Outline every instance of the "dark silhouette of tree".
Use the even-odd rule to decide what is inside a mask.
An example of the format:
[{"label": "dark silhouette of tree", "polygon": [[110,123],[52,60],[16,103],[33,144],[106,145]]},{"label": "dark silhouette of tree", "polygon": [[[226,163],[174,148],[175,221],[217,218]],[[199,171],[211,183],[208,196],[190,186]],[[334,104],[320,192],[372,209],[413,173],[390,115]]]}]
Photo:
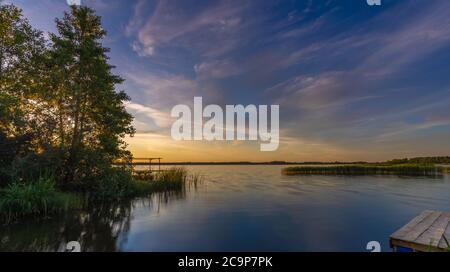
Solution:
[{"label": "dark silhouette of tree", "polygon": [[[124,91],[117,91],[116,86],[124,80],[113,73],[107,54],[110,50],[102,46],[102,40],[106,34],[100,19],[91,8],[79,6],[72,6],[70,12],[66,12],[63,18],[56,20],[57,34],[50,34],[50,41],[46,41],[42,33],[32,28],[19,9],[13,5],[0,5],[0,161],[3,167],[11,165],[15,172],[33,173],[33,167],[38,173],[43,170],[52,172],[63,187],[82,187],[102,176],[107,176],[113,162],[120,159],[125,162],[131,158],[131,153],[126,150],[125,136],[134,134],[134,129],[131,124],[133,117],[126,112],[124,104],[129,98]],[[89,190],[89,186],[85,186],[82,190]]]},{"label": "dark silhouette of tree", "polygon": [[13,5],[0,5],[0,164],[4,167],[11,164],[17,156],[23,156],[28,153],[39,150],[39,143],[46,142],[46,133],[39,132],[38,127],[42,127],[42,124],[51,124],[45,118],[40,107],[40,96],[42,84],[44,59],[46,51],[45,41],[41,32],[34,29],[22,15],[22,11]]},{"label": "dark silhouette of tree", "polygon": [[126,144],[123,139],[128,134],[134,134],[134,129],[131,125],[132,117],[125,109],[124,104],[129,98],[124,91],[116,92],[115,86],[123,82],[122,78],[111,73],[113,68],[108,62],[108,55],[109,49],[102,46],[101,41],[107,33],[102,27],[100,17],[96,16],[93,10],[87,7],[79,7],[73,6],[70,13],[66,12],[63,18],[56,20],[58,34],[51,36],[52,46],[50,54],[52,62],[52,86],[54,91],[51,98],[55,107],[56,123],[58,144],[66,153],[64,175],[63,179],[65,183],[79,182],[91,174],[98,172],[98,165],[109,166],[114,160],[131,156],[125,148]]}]

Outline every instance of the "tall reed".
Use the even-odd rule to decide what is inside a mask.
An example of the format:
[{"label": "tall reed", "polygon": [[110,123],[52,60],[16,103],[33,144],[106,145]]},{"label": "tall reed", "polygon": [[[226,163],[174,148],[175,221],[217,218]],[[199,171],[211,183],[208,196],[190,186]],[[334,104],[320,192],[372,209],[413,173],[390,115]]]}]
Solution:
[{"label": "tall reed", "polygon": [[15,182],[5,188],[0,190],[0,214],[1,222],[7,224],[19,219],[41,217],[39,218],[46,217],[66,211],[75,201],[73,196],[63,193],[57,190],[53,179],[46,177],[48,178],[40,178],[38,181],[30,183],[25,183]]},{"label": "tall reed", "polygon": [[178,168],[174,167],[169,169],[153,175],[151,179],[141,180],[136,180],[137,191],[147,193],[159,192],[182,191],[186,191],[192,188],[196,188],[201,181],[201,176],[197,174],[192,174],[188,172],[185,168]]},{"label": "tall reed", "polygon": [[412,164],[402,164],[400,165],[350,165],[328,166],[309,166],[289,167],[282,170],[282,173],[286,175],[389,175],[422,176],[439,176],[444,174],[444,168],[432,165]]}]

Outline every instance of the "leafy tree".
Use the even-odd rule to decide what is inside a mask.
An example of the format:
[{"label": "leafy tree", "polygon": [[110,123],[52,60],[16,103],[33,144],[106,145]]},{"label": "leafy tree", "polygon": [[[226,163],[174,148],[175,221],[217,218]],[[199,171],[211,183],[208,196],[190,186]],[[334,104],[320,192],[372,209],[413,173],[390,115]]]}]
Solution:
[{"label": "leafy tree", "polygon": [[[45,42],[42,33],[32,28],[28,22],[22,15],[22,11],[13,5],[4,5],[0,3],[0,162],[2,166],[9,165],[15,158],[33,150],[39,149],[39,142],[45,142],[44,138],[45,133],[40,133],[35,129],[44,123],[49,124],[48,120],[44,120],[40,106],[41,77],[44,72],[42,68],[43,58],[46,52]],[[39,140],[33,142],[33,138]]]},{"label": "leafy tree", "polygon": [[[131,154],[126,150],[125,135],[133,135],[132,116],[125,111],[124,102],[130,100],[124,91],[116,91],[116,86],[124,81],[119,76],[112,74],[113,67],[108,62],[108,48],[103,47],[101,42],[107,33],[102,27],[100,17],[96,16],[92,9],[85,7],[72,7],[70,11],[65,13],[63,19],[56,19],[57,34],[51,34],[49,42],[45,40],[42,32],[33,29],[16,6],[0,4],[0,159],[1,167],[7,166],[24,179],[33,179],[34,172],[49,171],[65,186],[82,185],[82,190],[89,190],[89,186],[94,187],[91,181],[107,177],[111,172],[112,162],[118,159],[124,160],[131,159]],[[4,172],[0,168],[0,182]]]},{"label": "leafy tree", "polygon": [[116,86],[124,81],[112,72],[113,66],[108,63],[108,55],[109,49],[102,46],[101,40],[105,37],[106,32],[102,27],[100,17],[95,15],[94,11],[87,7],[80,7],[72,6],[70,12],[66,12],[63,18],[56,20],[58,34],[51,36],[52,46],[50,54],[52,75],[50,76],[53,91],[49,98],[55,106],[55,110],[58,145],[66,151],[64,178],[65,184],[76,183],[87,180],[100,172],[102,167],[109,167],[114,160],[130,157],[132,155],[126,150],[125,135],[134,133],[134,129],[131,125],[132,116],[126,112],[124,104],[129,98],[124,91],[116,92]]}]

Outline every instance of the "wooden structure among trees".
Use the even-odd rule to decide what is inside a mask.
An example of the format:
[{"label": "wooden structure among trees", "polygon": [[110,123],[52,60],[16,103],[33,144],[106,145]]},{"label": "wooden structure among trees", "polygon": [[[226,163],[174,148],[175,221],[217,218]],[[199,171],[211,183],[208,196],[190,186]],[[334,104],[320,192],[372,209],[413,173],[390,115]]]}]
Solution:
[{"label": "wooden structure among trees", "polygon": [[[133,158],[133,160],[131,164],[134,166],[139,165],[143,165],[148,166],[148,169],[147,170],[143,170],[141,171],[157,172],[161,172],[161,162],[162,158]],[[154,168],[155,166],[156,168],[156,169]]]},{"label": "wooden structure among trees", "polygon": [[[161,169],[161,162],[162,158],[157,157],[155,158],[135,158],[131,161],[125,162],[117,162],[113,165],[119,166],[118,165],[130,167],[129,168],[132,172],[133,177],[137,178],[141,180],[153,180],[156,174],[166,171],[163,169]],[[136,170],[136,166],[144,166],[142,167]]]},{"label": "wooden structure among trees", "polygon": [[390,246],[397,252],[450,252],[450,213],[438,211],[426,210],[412,220],[406,225],[390,236]]}]

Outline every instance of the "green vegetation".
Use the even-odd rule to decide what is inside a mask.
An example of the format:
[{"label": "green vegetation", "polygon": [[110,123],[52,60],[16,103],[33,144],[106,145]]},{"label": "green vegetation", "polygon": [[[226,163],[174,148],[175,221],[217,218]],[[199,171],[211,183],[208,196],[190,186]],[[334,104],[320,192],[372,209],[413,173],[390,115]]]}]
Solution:
[{"label": "green vegetation", "polygon": [[58,188],[74,191],[88,191],[100,185],[94,183],[111,175],[117,175],[117,171],[112,167],[112,163],[118,160],[127,161],[131,160],[131,153],[126,150],[125,136],[134,134],[134,129],[131,125],[133,118],[125,109],[125,103],[129,98],[124,91],[116,90],[117,85],[124,81],[118,76],[113,74],[113,66],[108,63],[108,49],[101,45],[106,33],[101,24],[100,18],[88,7],[72,6],[70,12],[65,13],[63,19],[56,19],[57,33],[48,35],[49,39],[41,32],[34,29],[22,15],[22,11],[13,5],[0,4],[0,169],[1,185],[6,186],[16,179],[32,183],[41,172],[52,173]]},{"label": "green vegetation", "polygon": [[178,168],[174,167],[155,175],[152,181],[149,182],[144,180],[134,180],[134,186],[135,194],[140,195],[144,195],[159,192],[173,191],[176,192],[182,192],[186,191],[192,187],[196,187],[201,180],[200,176],[195,174],[189,174],[187,170],[183,168]]},{"label": "green vegetation", "polygon": [[99,200],[119,200],[139,196],[143,196],[158,192],[173,191],[178,192],[185,191],[192,186],[196,187],[200,181],[200,176],[192,174],[189,174],[187,170],[183,168],[172,168],[157,174],[151,174],[151,180],[132,178],[127,173],[125,176],[123,171],[117,171],[116,174],[105,180],[96,188],[93,189],[90,193],[90,199]]},{"label": "green vegetation", "polygon": [[189,174],[187,170],[183,168],[172,168],[167,171],[162,172],[156,176],[155,182],[151,183],[153,191],[169,191],[173,190],[178,191],[182,190],[184,191],[188,189],[192,186],[197,187],[198,183],[201,182],[200,176],[193,174]]},{"label": "green vegetation", "polygon": [[57,191],[54,180],[50,178],[43,178],[34,183],[21,183],[17,182],[9,185],[5,188],[0,190],[0,217],[2,222],[9,223],[22,218],[26,218],[45,217],[65,211],[70,207],[74,207],[76,204],[76,198],[71,195]]},{"label": "green vegetation", "polygon": [[70,209],[82,208],[90,203],[97,203],[105,201],[110,202],[118,202],[139,196],[149,196],[154,193],[170,191],[173,192],[184,192],[192,186],[196,187],[200,180],[199,175],[190,175],[186,169],[182,168],[173,168],[165,171],[158,175],[151,181],[134,179],[124,171],[118,169],[111,172],[111,176],[96,183],[94,187],[88,192],[82,193],[64,192],[57,188],[56,184],[53,177],[41,177],[35,182],[15,182],[0,190],[0,214],[1,222],[8,224],[24,218],[44,218],[66,212]]},{"label": "green vegetation", "polygon": [[443,156],[439,157],[418,157],[414,158],[396,159],[387,162],[387,163],[392,164],[450,164],[450,157],[448,156]]},{"label": "green vegetation", "polygon": [[321,166],[313,167],[302,166],[296,167],[290,167],[283,169],[283,174],[288,175],[394,175],[417,176],[433,176],[442,175],[444,171],[444,168],[432,165],[418,164],[401,164],[399,165],[344,165],[319,167]]},{"label": "green vegetation", "polygon": [[109,64],[108,49],[102,46],[106,34],[100,19],[90,7],[74,6],[61,18],[56,20],[56,32],[45,35],[31,26],[20,9],[13,5],[0,3],[0,212],[1,224],[29,217],[46,217],[78,207],[79,202],[117,201],[165,190],[184,190],[192,180],[184,169],[172,169],[159,175],[148,174],[140,180],[133,178],[130,168],[114,166],[114,162],[120,161],[127,165],[132,159],[132,155],[126,148],[125,137],[133,135],[135,131],[131,124],[133,118],[125,109],[125,103],[130,99],[125,92],[116,88],[124,80],[113,73],[114,66]]}]

